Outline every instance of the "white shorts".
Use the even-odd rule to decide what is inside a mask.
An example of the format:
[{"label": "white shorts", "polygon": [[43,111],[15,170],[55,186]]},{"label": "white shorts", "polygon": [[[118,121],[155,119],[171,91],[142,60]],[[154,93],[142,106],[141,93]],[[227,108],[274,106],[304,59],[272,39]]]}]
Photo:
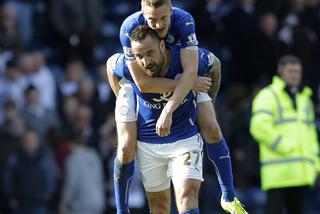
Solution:
[{"label": "white shorts", "polygon": [[115,113],[115,120],[118,122],[132,122],[137,121],[137,120],[136,97],[131,84],[124,78],[123,77],[120,81],[120,88],[119,93],[116,100]]},{"label": "white shorts", "polygon": [[[119,94],[116,100],[115,115],[115,120],[118,122],[132,122],[137,120],[137,116],[136,99],[135,94],[131,85],[125,78],[122,78],[120,82],[120,86],[121,86],[119,93]],[[203,92],[198,92],[197,94],[197,98],[196,102],[199,103],[210,101],[212,100],[208,94]]]},{"label": "white shorts", "polygon": [[189,138],[172,143],[166,144],[156,144],[146,143],[139,141],[137,143],[136,159],[138,163],[142,177],[142,181],[145,189],[148,192],[156,192],[165,190],[170,188],[170,179],[172,179],[173,185],[175,185],[185,179],[194,179],[203,181],[203,172],[202,168],[203,156],[203,140],[200,133]]},{"label": "white shorts", "polygon": [[212,100],[208,93],[201,92],[197,92],[197,97],[196,101],[198,104],[204,102],[210,101],[211,102]]}]

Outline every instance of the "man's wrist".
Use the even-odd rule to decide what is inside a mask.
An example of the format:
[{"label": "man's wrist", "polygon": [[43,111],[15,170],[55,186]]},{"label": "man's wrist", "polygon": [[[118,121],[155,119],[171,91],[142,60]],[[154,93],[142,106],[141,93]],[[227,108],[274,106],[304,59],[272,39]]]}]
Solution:
[{"label": "man's wrist", "polygon": [[175,110],[174,107],[173,103],[169,101],[166,105],[163,110],[164,112],[164,113],[168,114],[172,114],[174,111]]}]

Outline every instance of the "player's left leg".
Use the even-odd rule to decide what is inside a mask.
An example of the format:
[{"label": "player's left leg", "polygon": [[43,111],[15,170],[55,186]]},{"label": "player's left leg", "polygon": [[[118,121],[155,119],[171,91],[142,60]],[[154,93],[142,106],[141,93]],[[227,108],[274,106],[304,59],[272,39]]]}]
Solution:
[{"label": "player's left leg", "polygon": [[150,210],[152,214],[169,214],[170,212],[170,189],[168,189],[160,191],[156,192],[147,192],[148,203]]},{"label": "player's left leg", "polygon": [[169,171],[168,175],[171,176],[175,191],[176,201],[177,207],[180,214],[199,214],[198,196],[200,187],[203,180],[202,169],[202,159],[203,141],[201,136],[198,134],[190,138],[178,141],[175,146],[172,150],[173,157],[170,159],[169,166]]},{"label": "player's left leg", "polygon": [[186,179],[180,182],[177,182],[174,184],[176,201],[177,207],[179,211],[179,214],[196,214],[200,213],[199,211],[198,198],[199,190],[201,185],[201,181],[200,180],[192,179]]},{"label": "player's left leg", "polygon": [[152,214],[170,214],[170,179],[167,174],[168,168],[168,151],[171,151],[165,149],[166,145],[160,144],[156,144],[146,143],[139,141],[137,143],[136,161],[137,160],[141,174],[142,181],[148,200],[149,207]]},{"label": "player's left leg", "polygon": [[207,94],[210,94],[211,98],[205,93],[199,93],[199,96],[197,100],[198,106],[197,123],[206,144],[206,148],[208,157],[212,164],[217,174],[222,194],[221,206],[222,206],[224,210],[238,214],[247,213],[243,208],[239,201],[235,196],[231,159],[230,152],[226,142],[223,136],[219,125],[217,120],[213,104],[215,100],[219,89],[220,83],[221,66],[218,58],[211,54],[210,56],[213,60],[213,66],[208,74],[212,79],[212,86]]},{"label": "player's left leg", "polygon": [[134,171],[134,158],[136,147],[136,138],[137,132],[136,123],[135,98],[133,90],[131,85],[127,83],[124,79],[120,81],[119,79],[114,76],[113,70],[116,66],[115,65],[118,58],[122,54],[115,54],[107,60],[106,67],[106,77],[108,80],[112,89],[117,96],[115,112],[115,118],[117,127],[118,139],[117,155],[114,161],[114,186],[115,200],[118,214],[125,214],[130,213],[128,204],[129,198],[129,191]]},{"label": "player's left leg", "polygon": [[204,102],[198,103],[197,109],[198,109],[197,119],[197,123],[206,144],[206,148],[208,157],[212,164],[215,170],[218,177],[221,190],[224,198],[229,201],[232,201],[235,196],[234,188],[233,183],[233,178],[231,160],[229,149],[224,138],[223,138],[221,130],[216,118],[215,112],[211,101]]}]

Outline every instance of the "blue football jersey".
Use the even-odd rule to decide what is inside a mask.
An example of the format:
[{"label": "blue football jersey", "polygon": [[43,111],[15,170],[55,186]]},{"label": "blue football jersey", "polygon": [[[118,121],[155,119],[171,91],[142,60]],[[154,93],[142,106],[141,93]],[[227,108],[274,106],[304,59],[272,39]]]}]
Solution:
[{"label": "blue football jersey", "polygon": [[[179,45],[184,48],[191,46],[197,46],[198,44],[195,31],[195,23],[193,17],[187,12],[179,8],[173,7],[171,18],[171,22],[166,39],[166,44],[174,44]],[[125,19],[121,26],[120,31],[120,40],[126,59],[130,60],[135,59],[134,55],[131,48],[130,37],[133,30],[140,25],[147,25],[147,20],[143,17],[142,11],[138,11]]]},{"label": "blue football jersey", "polygon": [[[159,137],[156,133],[156,123],[165,105],[173,94],[173,92],[163,93],[141,93],[138,88],[134,83],[133,79],[126,64],[126,60],[124,54],[120,54],[115,63],[114,74],[119,77],[124,77],[130,81],[137,96],[138,114],[137,129],[137,139],[142,142],[160,144],[169,143],[188,138],[198,133],[198,129],[196,125],[196,93],[190,91],[181,103],[179,107],[173,113],[171,131],[170,135],[163,137]],[[167,47],[171,49],[171,63],[168,71],[165,77],[172,79],[183,72],[182,66],[180,60],[180,47],[176,46]],[[213,63],[213,58],[211,53],[204,49],[199,49],[199,56],[198,75],[204,75],[211,70]]]}]

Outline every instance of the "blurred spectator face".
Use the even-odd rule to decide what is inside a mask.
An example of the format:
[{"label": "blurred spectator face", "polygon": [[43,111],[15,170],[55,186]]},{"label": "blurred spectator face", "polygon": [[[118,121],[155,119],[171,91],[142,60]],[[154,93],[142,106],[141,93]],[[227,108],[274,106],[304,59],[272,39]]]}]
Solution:
[{"label": "blurred spectator face", "polygon": [[30,74],[34,72],[35,68],[34,64],[34,60],[32,54],[28,53],[24,53],[22,54],[21,55],[19,60],[20,62],[21,68],[25,74]]},{"label": "blurred spectator face", "polygon": [[297,63],[288,63],[281,68],[279,72],[281,77],[286,83],[288,86],[293,87],[297,87],[300,85],[302,77],[302,68],[301,64]]},{"label": "blurred spectator face", "polygon": [[16,80],[17,78],[20,74],[20,72],[18,68],[11,67],[7,67],[6,70],[6,72],[5,73],[7,78],[12,81]]},{"label": "blurred spectator face", "polygon": [[16,107],[14,102],[10,102],[10,101],[4,104],[4,114],[6,119],[11,120],[17,117],[18,116]]},{"label": "blurred spectator face", "polygon": [[269,13],[262,16],[260,26],[263,33],[269,36],[273,36],[276,31],[278,26],[278,22],[277,18],[274,14],[270,13]]},{"label": "blurred spectator face", "polygon": [[40,70],[45,64],[45,60],[43,54],[40,52],[36,52],[32,54],[34,65],[34,66],[36,70]]},{"label": "blurred spectator face", "polygon": [[79,102],[78,101],[75,97],[69,96],[70,97],[65,97],[63,105],[63,111],[66,117],[70,119],[74,118],[75,113],[79,106]]},{"label": "blurred spectator face", "polygon": [[76,113],[75,124],[75,126],[81,130],[85,129],[86,127],[90,126],[91,120],[91,112],[89,108],[85,106],[80,106],[82,107],[79,107]]},{"label": "blurred spectator face", "polygon": [[24,134],[23,139],[22,146],[24,150],[25,151],[30,154],[36,152],[38,149],[39,145],[38,138],[37,134],[33,131],[28,131]]},{"label": "blurred spectator face", "polygon": [[38,105],[38,93],[36,89],[31,89],[27,91],[26,96],[26,103],[29,105],[34,106]]},{"label": "blurred spectator face", "polygon": [[170,25],[170,17],[172,13],[172,7],[171,2],[172,1],[168,0],[168,2],[156,8],[151,6],[149,6],[144,3],[142,3],[142,8],[143,14],[149,26],[150,27],[156,31],[160,37],[161,38],[165,38],[167,35]]},{"label": "blurred spectator face", "polygon": [[14,9],[7,6],[8,7],[3,7],[3,9],[1,11],[1,25],[7,30],[9,30],[16,27],[16,11]]},{"label": "blurred spectator face", "polygon": [[91,100],[93,96],[94,92],[94,83],[89,79],[87,79],[82,82],[81,81],[80,87],[78,93],[78,97],[81,103],[82,102],[87,102]]},{"label": "blurred spectator face", "polygon": [[74,81],[78,82],[83,78],[85,71],[84,65],[79,61],[74,61],[76,62],[71,62],[71,63],[67,65],[65,76],[66,80],[70,81]]}]

